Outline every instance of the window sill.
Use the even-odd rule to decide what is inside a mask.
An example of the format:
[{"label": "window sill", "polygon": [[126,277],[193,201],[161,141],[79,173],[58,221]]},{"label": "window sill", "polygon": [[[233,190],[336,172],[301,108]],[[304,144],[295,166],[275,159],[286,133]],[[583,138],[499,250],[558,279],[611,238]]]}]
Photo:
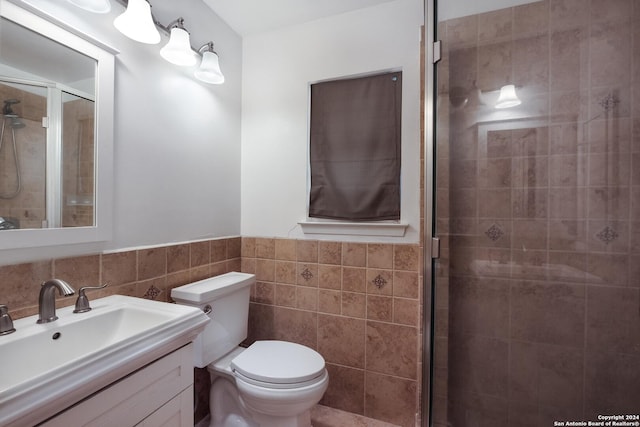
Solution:
[{"label": "window sill", "polygon": [[342,235],[375,236],[403,237],[409,224],[403,223],[381,223],[335,222],[311,221],[307,220],[299,222],[304,234],[319,234]]}]

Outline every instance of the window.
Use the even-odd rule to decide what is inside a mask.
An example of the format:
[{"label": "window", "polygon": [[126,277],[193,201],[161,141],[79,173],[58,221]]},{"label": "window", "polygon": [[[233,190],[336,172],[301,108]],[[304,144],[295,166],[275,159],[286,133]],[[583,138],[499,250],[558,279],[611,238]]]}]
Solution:
[{"label": "window", "polygon": [[359,221],[400,220],[401,103],[402,72],[392,72],[370,76],[317,83],[311,85],[310,142],[310,172],[309,217]]}]

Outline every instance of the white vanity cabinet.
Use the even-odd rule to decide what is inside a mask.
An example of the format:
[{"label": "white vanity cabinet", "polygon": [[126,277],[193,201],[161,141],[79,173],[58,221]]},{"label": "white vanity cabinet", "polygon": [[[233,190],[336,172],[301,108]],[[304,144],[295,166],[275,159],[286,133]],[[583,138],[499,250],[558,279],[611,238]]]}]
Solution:
[{"label": "white vanity cabinet", "polygon": [[90,426],[116,426],[120,427],[135,426],[158,426],[193,427],[193,344],[190,343],[139,369],[104,388],[39,425],[49,427]]}]

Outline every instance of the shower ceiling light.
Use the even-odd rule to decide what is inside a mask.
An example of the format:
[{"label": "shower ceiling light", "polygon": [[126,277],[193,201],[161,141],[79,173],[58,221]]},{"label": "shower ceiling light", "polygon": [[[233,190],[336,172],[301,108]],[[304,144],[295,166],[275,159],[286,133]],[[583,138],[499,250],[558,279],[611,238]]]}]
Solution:
[{"label": "shower ceiling light", "polygon": [[203,55],[200,67],[193,73],[197,79],[207,83],[216,84],[222,84],[225,80],[219,65],[219,58],[217,54],[213,49],[214,45],[212,41],[199,48],[199,52]]},{"label": "shower ceiling light", "polygon": [[109,0],[66,0],[70,3],[78,7],[90,12],[104,14],[109,13],[111,9],[111,5]]},{"label": "shower ceiling light", "polygon": [[515,86],[512,84],[503,86],[500,90],[500,93],[497,101],[495,105],[495,108],[501,109],[514,107],[520,105],[521,101],[518,97],[516,93]]},{"label": "shower ceiling light", "polygon": [[191,49],[189,33],[184,28],[183,24],[184,20],[181,17],[169,25],[170,31],[170,40],[160,51],[161,56],[167,61],[180,66],[193,66],[197,61],[195,52]]},{"label": "shower ceiling light", "polygon": [[114,20],[114,26],[124,35],[138,42],[149,44],[156,44],[160,42],[161,37],[155,25],[151,12],[151,5],[145,0],[129,0],[126,10]]}]

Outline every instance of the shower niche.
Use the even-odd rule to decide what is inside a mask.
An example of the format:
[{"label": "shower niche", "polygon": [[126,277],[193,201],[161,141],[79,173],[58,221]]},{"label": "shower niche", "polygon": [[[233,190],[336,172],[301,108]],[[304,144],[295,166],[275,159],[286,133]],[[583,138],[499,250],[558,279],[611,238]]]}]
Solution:
[{"label": "shower niche", "polygon": [[35,7],[6,0],[0,1],[0,249],[7,249],[109,240],[111,220],[108,207],[112,198],[113,79],[115,50],[44,13]]}]

